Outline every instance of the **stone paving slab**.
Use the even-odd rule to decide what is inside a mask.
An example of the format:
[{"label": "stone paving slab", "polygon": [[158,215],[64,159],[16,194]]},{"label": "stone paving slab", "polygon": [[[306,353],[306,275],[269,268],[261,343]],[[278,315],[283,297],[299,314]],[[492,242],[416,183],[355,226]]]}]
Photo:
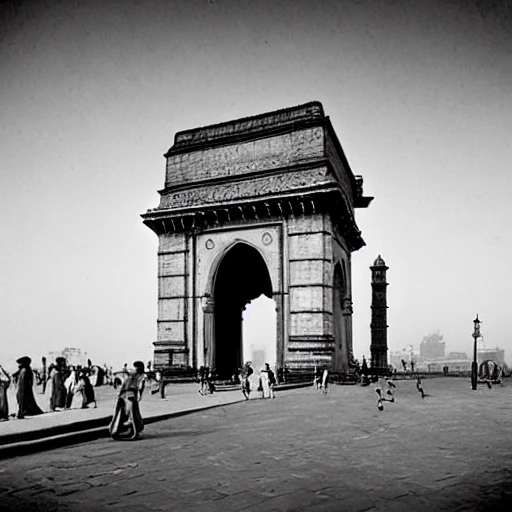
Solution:
[{"label": "stone paving slab", "polygon": [[326,396],[312,389],[285,392],[275,400],[253,400],[216,408],[148,426],[140,440],[124,443],[103,439],[12,459],[0,466],[0,503],[5,510],[86,511],[132,510],[144,512],[148,510],[269,511],[401,511],[512,510],[512,446],[510,439],[512,381],[493,388],[471,391],[469,382],[437,379],[424,383],[428,398],[421,400],[412,382],[398,384],[395,394],[396,403],[385,403],[384,411],[377,411],[375,387],[332,387]]},{"label": "stone paving slab", "polygon": [[[70,410],[55,412],[46,412],[41,415],[0,422],[0,458],[7,453],[11,454],[18,445],[26,448],[37,446],[38,441],[46,439],[50,445],[56,442],[60,436],[62,441],[80,432],[89,431],[89,437],[94,438],[101,434],[110,423],[118,392],[109,386],[94,388],[98,401],[98,406],[85,409],[79,408],[81,401],[79,397]],[[165,399],[160,398],[159,394],[146,393],[140,403],[141,413],[146,424],[172,417],[187,414],[217,406],[230,404],[245,400],[240,391],[231,391],[204,396],[197,393],[197,385],[181,384],[174,387],[168,385]],[[36,392],[36,400],[40,406],[44,403],[45,396]],[[77,437],[77,442],[88,439],[82,435]]]},{"label": "stone paving slab", "polygon": [[[77,397],[69,410],[56,412],[46,412],[41,415],[0,422],[0,459],[19,454],[25,454],[30,452],[98,438],[107,434],[107,428],[110,423],[118,391],[109,386],[95,388],[97,407],[80,408],[82,398]],[[216,407],[246,401],[240,390],[227,391],[205,395],[199,394],[197,384],[167,385],[165,399],[161,398],[159,393],[146,392],[140,403],[141,413],[146,425],[159,421]],[[42,410],[48,398],[36,389],[35,398]],[[280,392],[291,390],[305,385],[298,385],[281,386]],[[259,398],[259,393],[253,392],[250,400]],[[11,390],[10,403],[15,403],[14,394]]]}]

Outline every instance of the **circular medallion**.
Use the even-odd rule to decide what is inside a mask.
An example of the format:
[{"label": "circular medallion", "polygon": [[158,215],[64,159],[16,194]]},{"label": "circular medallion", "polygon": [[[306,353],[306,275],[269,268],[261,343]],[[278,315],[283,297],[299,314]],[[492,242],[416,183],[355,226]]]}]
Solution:
[{"label": "circular medallion", "polygon": [[213,240],[209,239],[205,242],[205,245],[208,250],[213,249],[215,245],[214,244]]},{"label": "circular medallion", "polygon": [[262,241],[264,245],[268,245],[272,243],[273,240],[271,234],[267,232],[265,232],[262,237]]}]

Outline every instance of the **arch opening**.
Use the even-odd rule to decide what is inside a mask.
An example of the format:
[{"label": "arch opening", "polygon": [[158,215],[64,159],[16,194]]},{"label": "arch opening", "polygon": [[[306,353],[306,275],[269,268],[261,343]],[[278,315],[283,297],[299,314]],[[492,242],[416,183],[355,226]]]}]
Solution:
[{"label": "arch opening", "polygon": [[256,372],[268,362],[271,368],[275,368],[277,361],[276,328],[276,302],[263,294],[248,304],[243,312],[242,349],[242,362],[250,360]]},{"label": "arch opening", "polygon": [[335,342],[335,350],[334,365],[337,370],[347,371],[348,352],[346,334],[346,328],[343,316],[344,308],[343,304],[346,294],[346,287],[343,270],[339,262],[335,266],[333,280],[333,331]]},{"label": "arch opening", "polygon": [[[216,275],[213,291],[215,323],[214,334],[214,367],[219,377],[228,380],[244,362],[243,327],[243,313],[246,305],[262,295],[272,299],[272,284],[267,266],[259,251],[245,243],[237,243],[224,256],[219,265]],[[246,347],[247,352],[251,347]]]}]

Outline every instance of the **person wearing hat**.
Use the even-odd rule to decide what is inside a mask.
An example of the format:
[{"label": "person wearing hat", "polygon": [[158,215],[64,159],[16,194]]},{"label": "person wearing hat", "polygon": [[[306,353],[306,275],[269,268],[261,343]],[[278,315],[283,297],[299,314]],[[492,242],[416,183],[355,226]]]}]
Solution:
[{"label": "person wearing hat", "polygon": [[135,369],[126,379],[122,384],[119,395],[116,402],[113,418],[109,428],[110,438],[117,440],[132,440],[138,437],[144,428],[144,423],[140,412],[139,403],[142,397],[145,383],[144,364],[142,361],[135,361],[133,365]]},{"label": "person wearing hat", "polygon": [[66,404],[67,394],[65,384],[66,379],[68,375],[66,360],[64,357],[57,357],[55,361],[55,365],[50,374],[51,387],[50,404],[50,410],[55,411],[58,409],[66,409]]},{"label": "person wearing hat", "polygon": [[33,391],[33,383],[34,381],[33,372],[30,366],[32,360],[28,357],[25,356],[20,358],[16,361],[19,366],[19,372],[16,395],[18,404],[18,409],[17,418],[22,419],[26,416],[31,416],[43,414],[43,412],[36,403]]}]

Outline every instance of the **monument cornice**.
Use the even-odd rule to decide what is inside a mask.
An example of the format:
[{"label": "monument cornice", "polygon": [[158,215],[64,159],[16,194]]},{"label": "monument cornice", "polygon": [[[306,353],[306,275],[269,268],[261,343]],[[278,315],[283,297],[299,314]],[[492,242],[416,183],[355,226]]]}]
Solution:
[{"label": "monument cornice", "polygon": [[195,232],[239,221],[256,221],[267,220],[271,221],[277,218],[306,215],[323,212],[328,213],[332,216],[344,231],[344,236],[350,251],[355,251],[365,245],[352,213],[347,205],[339,186],[336,182],[329,182],[321,186],[317,185],[301,189],[278,193],[264,197],[235,198],[229,201],[224,200],[216,203],[188,204],[187,206],[171,208],[157,208],[149,211],[141,216],[145,224],[158,234],[173,232]]},{"label": "monument cornice", "polygon": [[174,144],[164,156],[166,157],[180,153],[195,151],[211,147],[238,143],[243,141],[260,139],[278,134],[296,130],[303,127],[322,124],[325,116],[321,102],[314,101],[305,104],[258,115],[242,118],[235,120],[183,131],[176,133]]}]

